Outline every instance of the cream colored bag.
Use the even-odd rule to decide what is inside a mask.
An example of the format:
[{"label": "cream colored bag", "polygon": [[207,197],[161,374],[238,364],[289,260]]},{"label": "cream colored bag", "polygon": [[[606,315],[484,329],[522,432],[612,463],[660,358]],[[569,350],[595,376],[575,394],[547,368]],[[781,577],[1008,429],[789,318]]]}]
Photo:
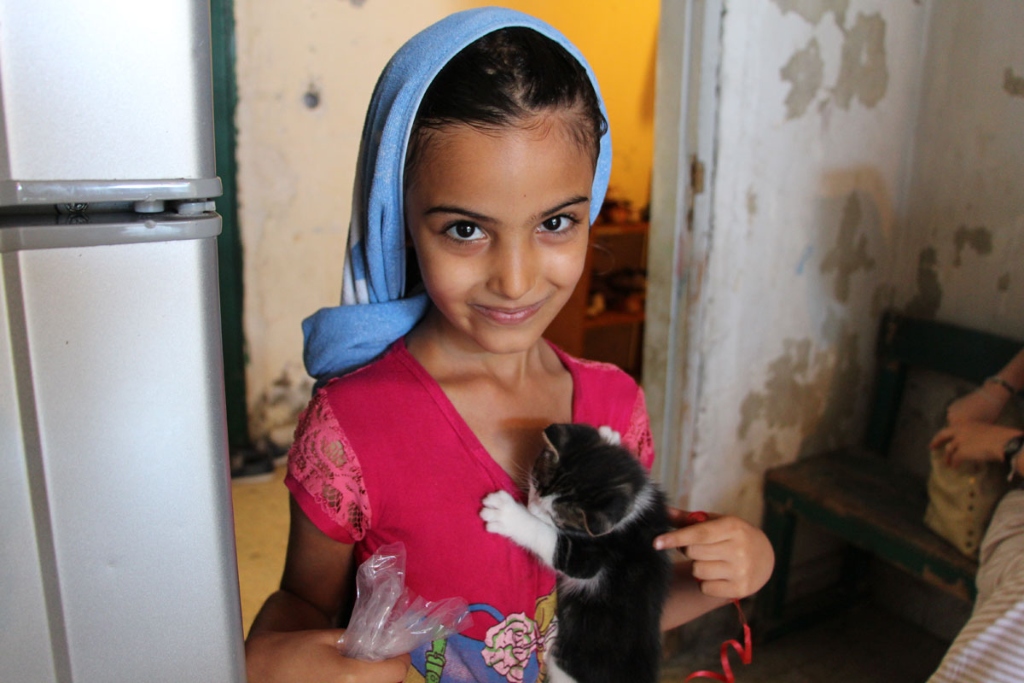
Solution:
[{"label": "cream colored bag", "polygon": [[955,467],[946,466],[942,450],[931,450],[932,469],[927,484],[929,501],[924,520],[930,529],[944,538],[967,556],[977,558],[979,545],[996,505],[1008,488],[1003,463],[985,462],[965,462]]},{"label": "cream colored bag", "polygon": [[[930,529],[950,542],[962,553],[977,559],[979,546],[995,507],[1009,487],[1004,463],[990,462],[964,462],[954,468],[945,464],[943,450],[931,450],[931,470],[927,485],[929,501],[923,521]],[[1018,426],[1021,422],[1016,406],[1010,401],[996,423],[1010,426]]]}]

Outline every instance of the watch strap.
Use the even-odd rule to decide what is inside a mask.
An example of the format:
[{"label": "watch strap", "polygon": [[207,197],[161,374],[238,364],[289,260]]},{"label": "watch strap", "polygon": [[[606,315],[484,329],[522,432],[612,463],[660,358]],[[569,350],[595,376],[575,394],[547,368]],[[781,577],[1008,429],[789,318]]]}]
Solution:
[{"label": "watch strap", "polygon": [[1017,460],[1024,448],[1024,434],[1020,434],[1010,439],[1005,445],[1003,454],[1005,463],[1008,469],[1007,481],[1012,482],[1018,475],[1017,464]]}]

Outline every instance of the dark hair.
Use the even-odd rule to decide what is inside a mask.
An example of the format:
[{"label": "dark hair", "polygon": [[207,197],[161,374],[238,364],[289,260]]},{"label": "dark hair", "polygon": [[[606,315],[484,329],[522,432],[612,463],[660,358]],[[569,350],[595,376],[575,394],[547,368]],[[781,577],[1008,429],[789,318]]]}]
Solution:
[{"label": "dark hair", "polygon": [[431,130],[437,130],[453,124],[466,124],[477,128],[490,129],[507,127],[546,110],[567,110],[577,114],[577,123],[572,129],[579,143],[590,152],[592,161],[596,167],[601,138],[607,130],[607,122],[602,114],[595,90],[582,64],[558,43],[530,28],[510,27],[497,30],[478,39],[459,52],[442,68],[425,93],[414,121],[405,160],[405,178],[410,178]]}]

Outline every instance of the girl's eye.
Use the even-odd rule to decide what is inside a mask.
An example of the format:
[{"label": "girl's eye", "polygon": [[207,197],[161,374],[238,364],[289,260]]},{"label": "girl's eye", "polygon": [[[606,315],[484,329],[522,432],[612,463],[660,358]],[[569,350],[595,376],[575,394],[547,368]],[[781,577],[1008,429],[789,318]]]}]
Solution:
[{"label": "girl's eye", "polygon": [[569,216],[565,215],[553,216],[543,221],[540,226],[544,231],[552,233],[563,232],[569,229],[575,225],[576,221]]},{"label": "girl's eye", "polygon": [[479,227],[471,223],[463,222],[459,222],[449,227],[445,232],[446,235],[458,241],[474,241],[485,237]]}]

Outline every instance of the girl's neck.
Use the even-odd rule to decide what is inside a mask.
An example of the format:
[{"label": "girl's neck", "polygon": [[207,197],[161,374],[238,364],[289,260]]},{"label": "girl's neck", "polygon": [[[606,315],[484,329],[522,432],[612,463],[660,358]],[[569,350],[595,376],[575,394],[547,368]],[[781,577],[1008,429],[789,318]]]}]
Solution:
[{"label": "girl's neck", "polygon": [[491,353],[444,324],[442,316],[434,312],[428,314],[406,338],[406,349],[436,381],[455,409],[489,455],[521,486],[525,485],[524,473],[528,472],[543,445],[542,431],[548,424],[572,421],[573,384],[571,375],[551,346],[540,338],[523,350],[510,353]]},{"label": "girl's neck", "polygon": [[506,385],[514,385],[551,369],[552,362],[560,365],[560,361],[549,345],[541,337],[525,350],[509,353],[493,353],[481,347],[465,336],[454,334],[436,309],[431,308],[427,315],[406,337],[406,346],[411,355],[439,382],[479,379],[490,379]]}]

